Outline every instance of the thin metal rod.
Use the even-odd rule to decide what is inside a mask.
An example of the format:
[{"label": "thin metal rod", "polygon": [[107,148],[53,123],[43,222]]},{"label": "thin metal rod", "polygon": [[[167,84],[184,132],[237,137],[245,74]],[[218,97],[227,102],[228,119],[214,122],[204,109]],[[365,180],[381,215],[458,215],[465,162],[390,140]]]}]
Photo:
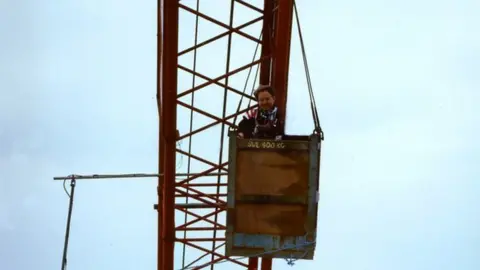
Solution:
[{"label": "thin metal rod", "polygon": [[122,178],[137,178],[160,177],[164,175],[156,173],[154,174],[139,173],[135,173],[133,174],[103,174],[83,175],[72,175],[66,176],[54,177],[54,180],[77,179],[77,180],[84,179],[101,179]]},{"label": "thin metal rod", "polygon": [[[193,265],[205,257],[209,255],[209,253],[205,253],[205,254],[193,261],[191,263],[184,267],[184,269],[190,269],[192,266]],[[221,244],[222,245],[217,246],[216,250],[217,250],[226,244],[225,242]],[[214,249],[213,251],[215,251]]]},{"label": "thin metal rod", "polygon": [[[228,74],[230,71],[231,54],[232,42],[232,33],[229,33],[228,37],[227,48],[227,56],[225,69],[225,73]],[[227,103],[228,91],[227,87],[229,86],[229,75],[225,79],[225,84],[223,100],[223,107],[222,118],[225,118],[227,113]],[[223,153],[225,130],[225,124],[227,123],[222,123],[221,127],[220,144],[218,164],[221,164],[223,159]],[[231,0],[230,13],[229,27],[231,28],[233,26],[234,14],[235,1]],[[217,230],[214,230],[213,233],[212,250],[215,250],[217,245],[216,241],[217,235]],[[214,216],[214,222],[218,224],[218,212],[216,212]],[[218,175],[217,184],[221,184],[221,177]],[[219,194],[220,192],[220,186],[217,186],[216,193]],[[215,257],[212,253],[211,258],[211,262],[215,261]],[[214,270],[214,266],[213,263],[210,267],[211,270]],[[217,196],[217,202],[222,202]],[[216,210],[220,210],[217,207]],[[218,171],[220,174],[220,169]]]},{"label": "thin metal rod", "polygon": [[69,196],[70,197],[69,202],[69,206],[67,222],[64,246],[62,262],[62,270],[65,270],[67,265],[67,252],[69,240],[70,228],[73,205],[74,195],[76,183],[75,178],[72,178],[70,186],[71,186],[71,190]]},{"label": "thin metal rod", "polygon": [[[154,173],[150,174],[144,173],[135,173],[133,174],[103,174],[83,175],[79,175],[59,176],[52,178],[55,180],[70,180],[77,179],[75,180],[94,179],[107,179],[130,178],[153,178],[162,177],[163,174]],[[197,175],[202,174],[202,176],[211,176],[228,175],[228,173],[210,173],[206,174],[198,173],[177,173],[176,176],[179,177],[188,177]]]},{"label": "thin metal rod", "polygon": [[[188,149],[187,173],[190,173],[191,169],[191,162],[192,158],[191,154],[192,146],[192,137],[189,136]],[[199,16],[196,16],[195,29],[195,38],[194,42],[195,46],[198,44],[198,36]],[[186,256],[186,246],[187,245],[183,244],[182,261],[182,268],[185,268]],[[193,57],[193,71],[195,74],[197,59],[197,49],[194,49],[193,52],[194,56]],[[193,132],[193,109],[190,112],[190,118],[189,133]],[[194,107],[195,103],[195,93],[193,92],[191,96],[191,101],[190,106]],[[186,199],[186,203],[189,204],[189,187],[186,187],[187,192]],[[195,83],[196,75],[194,74],[192,77],[192,88],[195,87]],[[200,0],[196,0],[196,11],[199,12],[199,6]],[[188,219],[187,213],[185,211],[184,219],[184,223],[186,223]],[[184,238],[187,238],[187,232],[185,229],[184,234]]]},{"label": "thin metal rod", "polygon": [[[193,209],[194,208],[198,209],[213,208],[218,208],[218,206],[212,204],[196,203],[191,203],[187,204],[176,204],[174,205],[180,208],[189,208]],[[227,208],[225,207],[224,207],[225,209]]]},{"label": "thin metal rod", "polygon": [[[236,29],[231,26],[233,25],[227,25],[215,19],[200,12],[197,12],[189,7],[182,4],[178,4],[179,7],[191,13],[201,17],[204,19],[209,21],[226,29],[236,33],[237,34],[249,39],[255,42],[261,43],[261,41],[250,35]],[[231,32],[228,33],[231,34]]]},{"label": "thin metal rod", "polygon": [[204,41],[194,46],[187,49],[185,49],[178,54],[178,58],[179,57],[185,54],[201,47],[203,47],[217,40],[218,40],[234,31],[237,31],[247,27],[260,21],[263,19],[263,15],[262,17],[257,18],[236,27],[223,33]]}]

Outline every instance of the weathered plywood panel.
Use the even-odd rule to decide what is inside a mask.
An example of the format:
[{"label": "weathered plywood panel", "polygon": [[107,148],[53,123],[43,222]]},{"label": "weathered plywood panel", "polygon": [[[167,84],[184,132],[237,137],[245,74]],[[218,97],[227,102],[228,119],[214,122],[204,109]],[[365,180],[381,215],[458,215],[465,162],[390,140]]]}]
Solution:
[{"label": "weathered plywood panel", "polygon": [[309,166],[309,155],[308,151],[294,150],[280,151],[282,152],[247,150],[242,150],[237,152],[235,193],[237,197],[243,195],[273,195],[296,196],[307,196],[308,192]]},{"label": "weathered plywood panel", "polygon": [[318,136],[311,136],[306,140],[275,141],[261,140],[246,140],[238,139],[233,132],[230,136],[229,173],[227,208],[226,252],[227,256],[253,256],[258,257],[261,252],[263,257],[268,256],[279,258],[290,258],[313,259],[315,247],[318,194],[318,168],[320,149],[320,141]]},{"label": "weathered plywood panel", "polygon": [[280,205],[268,204],[264,205],[254,204],[237,204],[235,211],[235,219],[234,224],[236,232],[250,234],[264,234],[284,236],[301,236],[306,234],[304,223],[307,216],[307,207],[300,205]]}]

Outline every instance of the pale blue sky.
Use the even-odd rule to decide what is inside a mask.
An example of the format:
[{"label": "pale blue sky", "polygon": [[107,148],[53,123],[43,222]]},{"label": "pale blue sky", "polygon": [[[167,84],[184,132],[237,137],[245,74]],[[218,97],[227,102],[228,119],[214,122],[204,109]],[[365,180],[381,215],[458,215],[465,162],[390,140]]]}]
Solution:
[{"label": "pale blue sky", "polygon": [[[314,261],[298,262],[295,269],[362,270],[480,270],[480,143],[478,139],[480,89],[480,1],[313,1],[299,0],[298,2],[317,103],[326,137],[322,159],[321,190],[317,251]],[[157,113],[155,97],[156,47],[156,1],[16,1],[0,0],[0,268],[7,270],[39,269],[48,270],[60,268],[68,200],[60,183],[52,180],[52,176],[69,174],[155,172],[157,168]],[[121,270],[156,269],[156,214],[151,207],[157,200],[155,179],[78,182],[69,253],[69,270]],[[293,35],[287,130],[291,133],[309,133],[313,123],[301,119],[310,116],[306,87],[297,36]],[[224,44],[200,52],[199,62],[206,76],[219,76],[224,70]],[[239,40],[234,47],[233,66],[241,66],[253,55],[253,44]],[[215,161],[218,157],[217,142],[201,143],[199,138],[193,151]],[[206,12],[220,19],[228,19],[219,1],[203,0]],[[199,94],[198,101],[215,113],[218,100]],[[179,34],[182,49],[193,42],[191,31]],[[211,37],[218,31],[216,27],[202,31],[200,39]],[[291,269],[283,260],[275,260],[274,269]],[[183,16],[181,24],[191,25],[193,16]],[[189,79],[181,76],[180,88],[188,88]],[[187,118],[178,126],[182,133],[187,130]],[[240,9],[239,21],[245,21],[249,15]],[[218,269],[236,269],[230,264],[222,264]],[[241,89],[242,76],[232,80]],[[252,27],[248,32],[255,36],[259,28]],[[228,104],[234,109],[235,99]],[[184,168],[184,159],[178,166]]]}]

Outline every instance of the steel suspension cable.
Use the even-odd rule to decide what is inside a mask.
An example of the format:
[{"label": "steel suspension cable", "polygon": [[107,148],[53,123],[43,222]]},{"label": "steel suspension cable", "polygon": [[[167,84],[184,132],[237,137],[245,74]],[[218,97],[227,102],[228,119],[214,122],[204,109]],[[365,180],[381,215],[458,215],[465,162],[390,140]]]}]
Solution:
[{"label": "steel suspension cable", "polygon": [[324,138],[323,132],[321,128],[318,112],[314,95],[313,90],[307,59],[305,46],[302,33],[299,17],[297,6],[295,0],[293,0],[294,9],[297,26],[300,42],[302,53],[302,55],[305,71],[310,99],[310,103],[312,112],[312,115],[315,127],[315,132],[318,132],[321,136],[322,141]]},{"label": "steel suspension cable", "polygon": [[[248,84],[253,67],[252,65],[249,69],[245,83],[243,91],[243,93],[245,93],[248,86]],[[253,94],[253,92],[255,88],[255,83],[257,79],[259,70],[260,64],[257,64],[257,68],[253,82],[251,94]],[[238,114],[240,112],[242,103],[243,103],[244,96],[241,96],[240,100],[238,104],[236,113]],[[258,50],[260,43],[257,43],[253,57],[252,62],[254,62],[255,61]],[[238,116],[237,114],[234,118],[233,123],[235,126]],[[248,103],[247,108],[251,106],[252,99],[249,99]],[[261,41],[262,37],[263,28],[259,37]]]}]

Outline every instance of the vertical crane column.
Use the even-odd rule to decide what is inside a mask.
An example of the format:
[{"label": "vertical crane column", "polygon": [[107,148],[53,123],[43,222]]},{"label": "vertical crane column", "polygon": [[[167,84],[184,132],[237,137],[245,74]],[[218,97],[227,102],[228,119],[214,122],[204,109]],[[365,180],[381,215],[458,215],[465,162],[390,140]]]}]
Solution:
[{"label": "vertical crane column", "polygon": [[[157,0],[157,93],[156,95],[158,112],[159,116],[159,150],[158,171],[161,176],[164,172],[164,141],[162,129],[162,123],[163,125],[162,116],[163,116],[162,111],[161,93],[162,85],[161,75],[162,57],[162,29],[163,23],[162,8],[162,0]],[[162,227],[162,218],[163,210],[162,212],[163,198],[163,177],[159,177],[158,180],[157,192],[158,198],[157,210],[158,218],[158,227],[157,238],[158,236],[157,245],[157,256],[158,260],[157,264],[159,268],[163,260],[162,261],[163,254]]]},{"label": "vertical crane column", "polygon": [[162,27],[160,32],[161,46],[160,91],[160,101],[161,113],[160,117],[161,129],[161,138],[159,159],[163,164],[163,172],[164,176],[161,184],[163,184],[162,193],[163,200],[158,202],[161,208],[162,216],[160,221],[159,232],[161,235],[161,250],[162,254],[158,265],[158,269],[167,270],[174,270],[174,243],[175,239],[174,214],[175,193],[176,147],[176,124],[177,90],[177,65],[178,43],[178,0],[162,0],[163,4],[161,10]]},{"label": "vertical crane column", "polygon": [[277,98],[276,99],[277,105],[281,114],[281,116],[285,118],[287,112],[286,108],[287,102],[289,64],[290,54],[290,44],[292,27],[293,9],[293,0],[282,0],[277,2],[278,4],[276,11],[275,25],[274,30],[275,39],[274,46],[272,83],[275,89]]},{"label": "vertical crane column", "polygon": [[[262,36],[262,48],[261,57],[269,57],[272,53],[273,35],[272,35],[274,24],[274,15],[273,17],[274,1],[272,0],[264,0],[264,12]],[[260,78],[259,82],[263,85],[273,85],[271,80],[272,62],[273,58],[268,58],[261,62],[260,71]],[[258,269],[258,258],[249,258],[249,270],[254,270]],[[272,259],[266,258],[262,258],[261,269],[271,269],[271,265]]]},{"label": "vertical crane column", "polygon": [[[290,46],[293,12],[293,0],[281,0],[277,1],[269,0],[265,0],[265,14],[263,38],[264,42],[262,53],[269,52],[273,49],[272,69],[271,84],[274,88],[276,92],[276,102],[279,109],[280,116],[285,120],[287,109],[288,76],[289,70]],[[272,270],[272,258],[262,258],[261,267],[262,270]],[[260,80],[267,81],[267,71],[270,75],[270,67],[266,67],[262,66]],[[274,17],[272,13],[267,13],[269,10],[273,10],[273,3],[276,3]],[[274,35],[273,48],[270,37]],[[273,29],[273,33],[269,30],[265,29]]]},{"label": "vertical crane column", "polygon": [[274,6],[272,0],[265,0],[264,5],[263,18],[262,41],[262,50],[261,54],[262,58],[266,58],[265,60],[261,62],[260,71],[260,84],[265,84],[263,85],[271,84],[271,72],[272,58],[267,58],[267,57],[271,56],[272,50],[273,37],[272,33],[274,24],[273,10]]}]

